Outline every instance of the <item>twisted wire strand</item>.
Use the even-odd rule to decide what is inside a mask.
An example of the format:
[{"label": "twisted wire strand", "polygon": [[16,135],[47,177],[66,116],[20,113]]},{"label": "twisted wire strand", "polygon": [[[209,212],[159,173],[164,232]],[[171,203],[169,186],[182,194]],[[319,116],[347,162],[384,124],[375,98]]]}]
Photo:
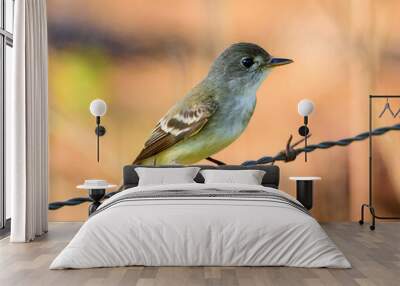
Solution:
[{"label": "twisted wire strand", "polygon": [[65,201],[58,201],[50,203],[48,209],[51,210],[55,210],[60,208],[64,206],[73,206],[86,202],[90,202],[91,200],[90,198],[78,197],[79,198],[75,198],[69,199]]},{"label": "twisted wire strand", "polygon": [[[296,156],[304,152],[312,152],[318,149],[326,149],[331,148],[335,146],[339,146],[344,147],[349,145],[354,142],[365,140],[371,136],[379,136],[384,134],[390,131],[400,131],[400,124],[395,124],[395,125],[383,127],[375,129],[370,132],[364,132],[357,135],[353,137],[345,138],[340,140],[334,141],[325,141],[318,143],[320,144],[309,145],[305,148],[300,148],[292,150],[296,155]],[[277,161],[286,161],[287,157],[284,153],[280,153],[275,156],[265,156],[257,160],[251,160],[243,162],[241,165],[246,166],[256,165],[267,164],[273,163]],[[49,204],[49,210],[55,210],[60,208],[64,206],[72,206],[91,201],[91,198],[84,198],[73,198],[65,201],[61,201],[55,202]],[[105,196],[106,199],[117,193],[121,190],[121,187],[118,191],[114,192],[107,193]]]},{"label": "twisted wire strand", "polygon": [[[304,152],[312,152],[318,149],[327,149],[335,146],[339,146],[343,147],[349,145],[354,142],[359,141],[365,140],[371,136],[379,136],[384,134],[390,131],[400,131],[400,124],[395,124],[395,125],[378,128],[371,131],[371,135],[369,131],[361,133],[353,137],[346,138],[336,141],[324,141],[317,144],[312,145],[308,145],[307,148],[302,148],[294,149],[293,152],[298,155]],[[286,159],[285,154],[279,154],[275,156],[265,156],[257,160],[251,160],[243,162],[241,165],[246,166],[265,164],[273,163],[277,161],[285,161]]]},{"label": "twisted wire strand", "polygon": [[[60,201],[49,203],[48,209],[51,210],[55,210],[60,208],[64,206],[73,206],[81,204],[85,202],[92,202],[92,200],[90,198],[86,197],[78,197],[76,198],[72,198],[64,201]],[[104,197],[105,198],[109,198],[119,192],[119,189],[118,191],[112,192],[107,193]]]}]

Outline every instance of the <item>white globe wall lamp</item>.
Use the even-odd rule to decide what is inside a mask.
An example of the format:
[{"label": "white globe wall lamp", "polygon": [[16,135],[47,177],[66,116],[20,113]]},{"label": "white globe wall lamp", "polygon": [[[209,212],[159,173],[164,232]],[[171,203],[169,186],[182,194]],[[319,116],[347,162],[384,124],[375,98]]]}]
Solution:
[{"label": "white globe wall lamp", "polygon": [[[310,131],[308,127],[308,116],[312,113],[314,109],[314,105],[313,102],[307,99],[302,99],[298,104],[298,112],[304,119],[304,123],[298,130],[299,134],[305,138],[304,143],[305,141],[305,148],[307,148],[307,138]],[[307,150],[305,150],[305,162],[307,162]]]},{"label": "white globe wall lamp", "polygon": [[105,115],[107,110],[107,105],[104,100],[98,99],[94,99],[90,104],[90,108],[89,108],[92,115],[95,116],[96,120],[96,124],[95,133],[97,137],[97,162],[99,162],[100,158],[100,152],[99,137],[104,136],[106,132],[106,130],[104,126],[100,125],[101,119],[101,117]]}]

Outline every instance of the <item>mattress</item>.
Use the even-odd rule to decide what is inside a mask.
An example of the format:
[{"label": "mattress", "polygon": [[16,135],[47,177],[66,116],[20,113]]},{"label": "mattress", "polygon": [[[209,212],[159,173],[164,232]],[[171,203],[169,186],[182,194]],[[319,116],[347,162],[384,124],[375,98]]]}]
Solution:
[{"label": "mattress", "polygon": [[330,239],[318,223],[299,202],[289,195],[276,189],[253,185],[223,184],[194,184],[145,186],[135,187],[122,191],[104,202],[99,208],[83,225],[75,236],[50,265],[50,269],[110,267],[141,265],[148,266],[277,266],[351,268],[350,264],[343,254]]}]

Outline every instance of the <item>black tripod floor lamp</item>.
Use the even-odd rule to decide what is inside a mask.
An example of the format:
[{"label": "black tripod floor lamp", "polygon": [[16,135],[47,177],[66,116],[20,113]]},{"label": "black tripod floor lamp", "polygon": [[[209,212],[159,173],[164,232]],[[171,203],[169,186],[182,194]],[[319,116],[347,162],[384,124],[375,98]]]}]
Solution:
[{"label": "black tripod floor lamp", "polygon": [[373,142],[371,134],[372,130],[372,106],[373,100],[382,99],[386,99],[386,103],[382,111],[379,116],[379,118],[383,116],[386,113],[390,114],[393,118],[397,118],[398,114],[400,119],[400,109],[395,114],[392,110],[389,102],[390,98],[399,98],[400,100],[400,95],[369,95],[369,134],[370,132],[369,141],[369,189],[368,187],[369,193],[369,197],[368,204],[362,204],[361,209],[361,219],[359,220],[359,224],[362,225],[364,224],[364,209],[369,208],[372,219],[372,222],[369,229],[373,230],[375,229],[376,219],[387,220],[395,220],[400,219],[400,217],[392,217],[380,216],[376,214],[375,208],[373,204],[373,183],[372,179],[373,163],[372,156],[373,146]]}]

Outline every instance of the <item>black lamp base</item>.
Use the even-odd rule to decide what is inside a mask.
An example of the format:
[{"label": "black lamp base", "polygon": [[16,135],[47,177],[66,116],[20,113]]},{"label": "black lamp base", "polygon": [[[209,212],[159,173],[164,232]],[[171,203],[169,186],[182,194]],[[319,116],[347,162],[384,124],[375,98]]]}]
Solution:
[{"label": "black lamp base", "polygon": [[299,127],[298,131],[299,135],[304,136],[302,137],[306,137],[309,133],[310,132],[308,127],[304,125],[300,127]]},{"label": "black lamp base", "polygon": [[106,134],[106,130],[104,126],[100,125],[98,125],[95,129],[95,134],[98,136],[104,136]]},{"label": "black lamp base", "polygon": [[100,125],[101,120],[100,117],[101,116],[96,116],[96,125],[95,132],[97,139],[97,162],[101,161],[100,160],[100,145],[99,138],[105,135],[106,134],[106,130],[104,126]]},{"label": "black lamp base", "polygon": [[[305,144],[305,148],[307,148],[307,136],[308,136],[310,131],[308,127],[307,128],[308,120],[308,116],[305,116],[304,119],[304,125],[301,126],[298,130],[299,135],[303,136],[305,138],[304,142]],[[305,162],[307,162],[307,150],[304,151],[305,158]]]}]

